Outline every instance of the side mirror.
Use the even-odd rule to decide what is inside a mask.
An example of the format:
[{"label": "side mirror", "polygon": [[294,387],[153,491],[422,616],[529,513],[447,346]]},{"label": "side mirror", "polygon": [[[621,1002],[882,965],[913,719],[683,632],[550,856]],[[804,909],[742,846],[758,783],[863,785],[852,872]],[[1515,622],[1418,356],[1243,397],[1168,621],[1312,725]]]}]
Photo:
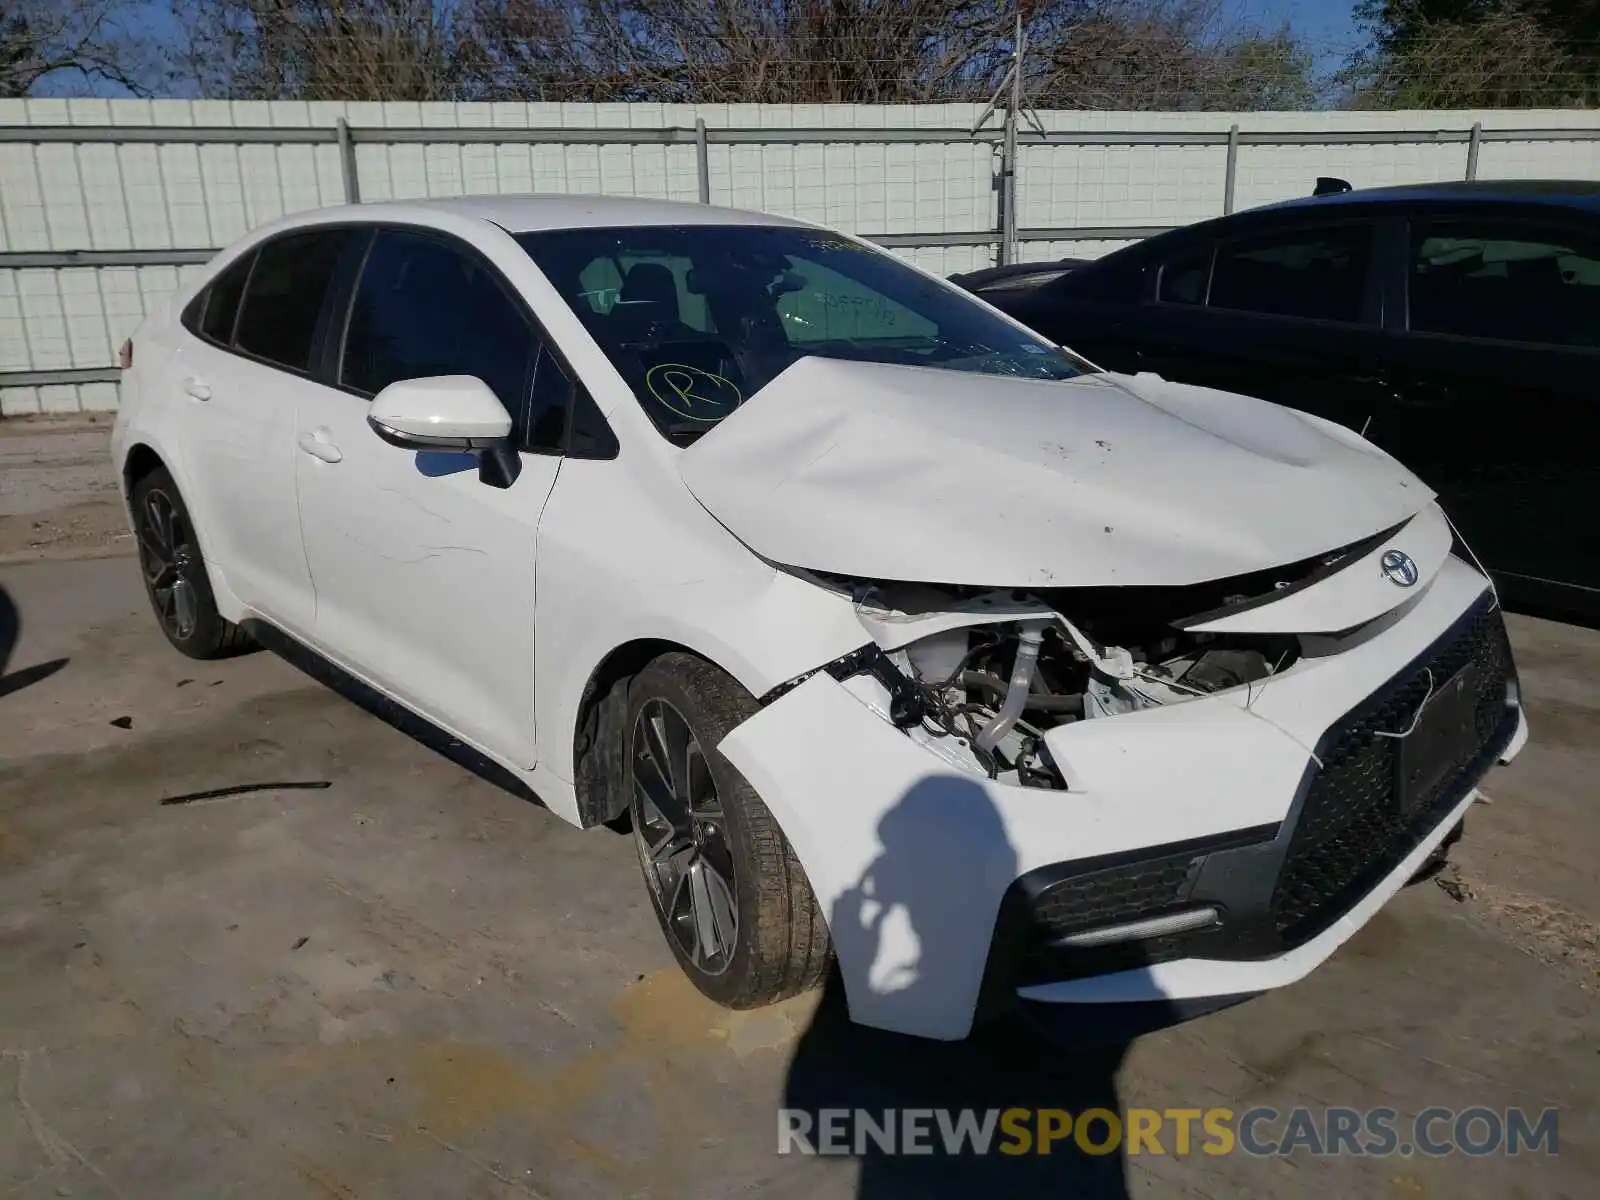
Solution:
[{"label": "side mirror", "polygon": [[478,455],[481,481],[502,488],[511,486],[520,470],[520,458],[509,441],[513,422],[497,395],[479,378],[466,375],[443,375],[396,381],[381,390],[370,404],[367,421],[379,438],[402,449],[456,451]]},{"label": "side mirror", "polygon": [[472,450],[486,449],[510,436],[511,418],[498,398],[483,381],[473,376],[448,375],[397,381],[384,388],[371,402],[367,420],[378,436],[390,444],[409,449]]}]

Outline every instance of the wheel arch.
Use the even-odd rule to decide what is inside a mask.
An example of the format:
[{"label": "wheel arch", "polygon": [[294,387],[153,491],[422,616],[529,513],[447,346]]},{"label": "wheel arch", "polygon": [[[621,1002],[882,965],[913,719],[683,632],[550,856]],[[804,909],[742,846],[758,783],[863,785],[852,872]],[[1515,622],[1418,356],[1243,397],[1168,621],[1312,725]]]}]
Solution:
[{"label": "wheel arch", "polygon": [[131,499],[133,487],[142,479],[158,469],[172,470],[159,453],[146,441],[138,441],[131,446],[124,457],[121,470],[124,496]]},{"label": "wheel arch", "polygon": [[233,592],[218,563],[208,549],[213,543],[209,521],[202,505],[197,505],[186,483],[175,444],[163,450],[158,442],[146,433],[132,436],[126,451],[122,453],[119,474],[122,487],[122,498],[130,529],[137,533],[133,508],[133,491],[139,482],[158,470],[165,470],[172,478],[174,486],[185,504],[201,553],[201,557],[214,598],[224,618],[235,625],[247,615],[247,608]]},{"label": "wheel arch", "polygon": [[580,695],[573,732],[573,777],[580,825],[585,828],[616,821],[626,811],[628,798],[616,785],[622,778],[622,726],[626,716],[629,681],[654,660],[668,653],[685,653],[701,659],[726,672],[727,668],[694,647],[667,638],[641,637],[624,642],[608,652],[592,670]]}]

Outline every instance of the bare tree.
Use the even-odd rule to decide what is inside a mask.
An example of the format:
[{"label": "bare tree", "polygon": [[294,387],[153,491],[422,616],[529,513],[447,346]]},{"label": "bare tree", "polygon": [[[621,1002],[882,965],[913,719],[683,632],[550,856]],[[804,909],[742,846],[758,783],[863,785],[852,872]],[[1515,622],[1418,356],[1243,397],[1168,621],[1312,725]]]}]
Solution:
[{"label": "bare tree", "polygon": [[451,7],[428,0],[173,0],[173,13],[181,35],[175,58],[175,76],[205,96],[246,99],[433,100],[456,98],[461,48],[453,32]]},{"label": "bare tree", "polygon": [[1027,81],[1033,103],[1080,107],[1191,108],[1294,106],[1310,100],[1308,60],[1285,30],[1272,35],[1229,27],[1218,17],[1222,0],[171,0],[183,37],[175,58],[183,86],[202,95],[246,98],[401,99],[515,99],[686,102],[813,102],[888,103],[987,99],[1010,64],[1017,9],[1023,9],[1032,65]]},{"label": "bare tree", "polygon": [[[869,103],[985,99],[1009,63],[1016,0],[484,0],[470,0],[461,27],[474,48],[477,86],[486,95],[527,98]],[[1220,0],[1022,0],[1031,60],[1028,85],[1035,103],[1080,107],[1158,108],[1297,107],[1311,102],[1310,61],[1286,30],[1264,33],[1224,22]]]},{"label": "bare tree", "polygon": [[131,5],[125,0],[0,0],[0,98],[30,95],[44,79],[61,75],[107,82],[137,95],[146,92],[145,63],[147,44],[130,32]]},{"label": "bare tree", "polygon": [[1012,6],[1002,0],[553,0],[469,0],[463,22],[463,37],[477,53],[478,87],[487,95],[522,98],[738,102],[890,102],[979,97],[1008,52],[999,39]]},{"label": "bare tree", "polygon": [[1043,35],[1033,43],[1037,52],[1031,71],[1030,94],[1041,107],[1111,110],[1245,110],[1306,108],[1316,101],[1310,57],[1286,27],[1270,32],[1226,21],[1219,0],[1088,0],[1050,6]]}]

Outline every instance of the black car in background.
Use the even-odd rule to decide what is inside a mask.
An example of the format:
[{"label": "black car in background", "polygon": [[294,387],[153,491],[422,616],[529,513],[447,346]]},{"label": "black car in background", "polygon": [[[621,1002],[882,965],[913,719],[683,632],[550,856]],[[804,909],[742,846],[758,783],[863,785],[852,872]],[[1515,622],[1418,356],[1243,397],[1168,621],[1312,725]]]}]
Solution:
[{"label": "black car in background", "polygon": [[959,279],[985,299],[1104,367],[1242,392],[1315,413],[1364,433],[1424,478],[1513,605],[1600,619],[1600,183],[1527,181],[1435,184],[1340,192],[1247,211],[1160,235],[1027,286],[991,286]]}]

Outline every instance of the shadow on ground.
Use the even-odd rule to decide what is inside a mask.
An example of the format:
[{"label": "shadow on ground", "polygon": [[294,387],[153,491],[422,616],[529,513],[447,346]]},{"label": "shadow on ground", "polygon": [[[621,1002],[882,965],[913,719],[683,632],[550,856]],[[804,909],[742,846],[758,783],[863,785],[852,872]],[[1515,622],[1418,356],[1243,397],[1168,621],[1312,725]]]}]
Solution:
[{"label": "shadow on ground", "polygon": [[54,675],[70,661],[64,657],[46,661],[11,673],[8,668],[21,635],[21,619],[20,614],[8,590],[0,584],[0,699]]},{"label": "shadow on ground", "polygon": [[[965,948],[946,932],[970,928],[970,909],[980,907],[966,880],[1016,877],[1017,857],[998,814],[982,790],[960,780],[944,779],[914,787],[881,821],[878,829],[881,851],[860,880],[834,903],[830,923],[842,963],[791,1060],[783,1104],[808,1115],[819,1138],[825,1110],[861,1110],[879,1127],[888,1115],[903,1135],[907,1110],[926,1109],[927,1150],[909,1154],[902,1140],[891,1153],[865,1129],[859,1115],[844,1119],[842,1143],[859,1162],[858,1197],[867,1200],[938,1196],[1122,1198],[1128,1196],[1121,1136],[1117,1073],[1135,1036],[1178,1020],[1166,1005],[1141,1005],[1138,1025],[1074,1024],[1047,1032],[1019,1012],[980,1027],[964,1042],[930,1041],[852,1024],[847,1014],[845,975],[855,987],[892,994],[912,1012],[939,1008],[942,990],[960,975]],[[996,1114],[987,1152],[947,1136],[966,1112],[979,1129]],[[1070,1112],[1075,1126],[1040,1152],[1039,1110]],[[896,920],[914,931],[915,958],[898,966],[883,961],[907,941],[888,932]],[[1097,1109],[1115,1116],[1115,1127],[1096,1117],[1086,1129],[1087,1152],[1073,1140],[1081,1115]],[[871,963],[871,980],[859,968]]]}]

